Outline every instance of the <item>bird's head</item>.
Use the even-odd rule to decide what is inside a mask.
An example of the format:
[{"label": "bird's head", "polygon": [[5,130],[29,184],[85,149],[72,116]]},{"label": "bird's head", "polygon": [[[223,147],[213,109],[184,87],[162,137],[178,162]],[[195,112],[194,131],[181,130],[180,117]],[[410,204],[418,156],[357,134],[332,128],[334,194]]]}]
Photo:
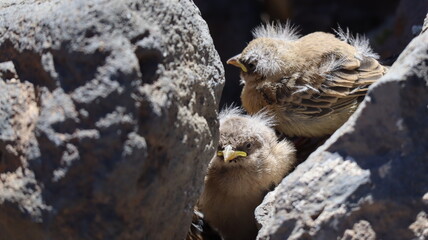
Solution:
[{"label": "bird's head", "polygon": [[241,53],[229,59],[227,63],[237,67],[241,69],[241,75],[246,82],[259,80],[280,74],[287,62],[287,51],[290,47],[292,42],[298,39],[297,31],[289,24],[282,25],[278,23],[276,23],[258,26],[253,32],[254,38]]},{"label": "bird's head", "polygon": [[285,63],[281,53],[280,40],[267,38],[259,38],[250,42],[246,48],[239,54],[229,59],[227,63],[240,68],[243,79],[247,82],[253,80],[259,80],[276,74],[280,72]]},{"label": "bird's head", "polygon": [[272,118],[265,113],[256,114],[251,116],[242,114],[240,110],[236,108],[224,110],[220,115],[220,138],[218,150],[210,164],[210,167],[215,168],[244,168],[249,167],[256,168],[263,164],[261,161],[270,153],[270,149],[276,142],[276,138],[275,133],[271,126],[273,122]]}]

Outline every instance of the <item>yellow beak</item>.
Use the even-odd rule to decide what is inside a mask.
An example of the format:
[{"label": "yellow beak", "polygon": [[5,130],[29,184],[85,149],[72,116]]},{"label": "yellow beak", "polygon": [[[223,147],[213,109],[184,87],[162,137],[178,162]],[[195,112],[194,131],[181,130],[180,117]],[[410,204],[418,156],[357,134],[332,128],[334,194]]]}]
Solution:
[{"label": "yellow beak", "polygon": [[223,151],[219,151],[217,152],[217,156],[223,156],[225,162],[228,162],[240,156],[245,157],[247,156],[247,153],[242,151],[234,151],[230,145],[227,145],[224,149]]},{"label": "yellow beak", "polygon": [[243,64],[238,60],[240,56],[240,54],[237,55],[229,59],[226,63],[232,65],[233,65],[240,68],[243,72],[248,72],[248,70],[245,66],[244,64]]}]

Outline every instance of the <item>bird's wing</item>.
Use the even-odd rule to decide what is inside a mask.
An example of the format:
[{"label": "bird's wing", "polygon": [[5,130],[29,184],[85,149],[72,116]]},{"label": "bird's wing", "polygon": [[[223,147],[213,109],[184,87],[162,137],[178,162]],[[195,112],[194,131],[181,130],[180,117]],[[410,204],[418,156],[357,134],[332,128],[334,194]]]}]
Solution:
[{"label": "bird's wing", "polygon": [[[364,58],[360,63],[358,67],[354,69],[350,68],[344,68],[333,73],[333,78],[337,81],[344,79],[349,79],[352,83],[352,87],[348,87],[350,91],[346,93],[346,97],[365,96],[367,92],[369,86],[379,79],[385,74],[387,69],[383,66],[376,60],[372,58]],[[334,87],[334,83],[332,87]]]},{"label": "bird's wing", "polygon": [[369,86],[385,74],[387,69],[383,66],[375,59],[366,57],[361,60],[355,58],[351,59],[347,59],[326,74],[321,74],[317,75],[318,81],[313,81],[319,85],[303,84],[299,86],[297,83],[294,87],[287,86],[287,84],[275,83],[270,85],[269,87],[265,86],[258,89],[262,94],[268,104],[277,104],[283,106],[288,110],[302,115],[313,116],[320,116],[328,114],[334,111],[345,109],[362,101],[367,92]]}]

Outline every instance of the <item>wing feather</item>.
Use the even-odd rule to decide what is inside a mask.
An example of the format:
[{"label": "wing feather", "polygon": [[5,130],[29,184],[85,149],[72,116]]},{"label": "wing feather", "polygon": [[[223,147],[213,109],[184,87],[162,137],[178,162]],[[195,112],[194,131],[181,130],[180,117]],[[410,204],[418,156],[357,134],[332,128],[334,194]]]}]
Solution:
[{"label": "wing feather", "polygon": [[286,109],[291,110],[302,115],[315,116],[327,115],[334,111],[341,110],[357,105],[367,93],[369,86],[375,82],[386,73],[387,68],[383,66],[375,59],[368,57],[364,57],[360,60],[355,58],[338,61],[335,62],[340,62],[341,66],[329,67],[332,71],[327,74],[322,72],[314,82],[322,82],[318,88],[319,92],[313,91],[308,88],[308,91],[302,91],[305,87],[305,85],[295,87],[295,90],[284,84],[275,84],[276,93],[295,92],[287,97],[281,96],[272,96],[272,91],[264,93],[264,96],[269,96],[278,100],[276,104],[287,106]]}]

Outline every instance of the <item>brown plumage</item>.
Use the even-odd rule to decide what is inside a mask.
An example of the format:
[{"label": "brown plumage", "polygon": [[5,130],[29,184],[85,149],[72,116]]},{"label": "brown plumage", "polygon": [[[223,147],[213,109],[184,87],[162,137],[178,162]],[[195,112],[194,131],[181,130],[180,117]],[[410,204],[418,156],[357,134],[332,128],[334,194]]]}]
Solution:
[{"label": "brown plumage", "polygon": [[257,232],[257,228],[254,213],[255,208],[260,204],[265,194],[280,182],[286,174],[290,172],[295,163],[295,151],[292,145],[286,140],[278,141],[272,126],[272,118],[263,113],[259,113],[252,116],[242,114],[237,108],[224,110],[220,115],[220,133],[219,150],[210,162],[205,180],[204,190],[198,202],[198,207],[204,216],[204,220],[219,232],[224,239],[255,239]]},{"label": "brown plumage", "polygon": [[228,63],[242,68],[241,75],[244,86],[241,96],[243,107],[250,113],[255,113],[264,108],[273,112],[278,123],[277,130],[288,136],[319,137],[331,134],[344,123],[355,110],[366,94],[368,87],[386,73],[387,68],[383,66],[376,60],[378,56],[371,50],[366,39],[360,36],[354,37],[340,29],[337,33],[338,38],[332,34],[321,32],[316,32],[300,38],[289,24],[283,25],[272,24],[256,28],[253,33],[255,37],[239,55],[229,59]]}]

